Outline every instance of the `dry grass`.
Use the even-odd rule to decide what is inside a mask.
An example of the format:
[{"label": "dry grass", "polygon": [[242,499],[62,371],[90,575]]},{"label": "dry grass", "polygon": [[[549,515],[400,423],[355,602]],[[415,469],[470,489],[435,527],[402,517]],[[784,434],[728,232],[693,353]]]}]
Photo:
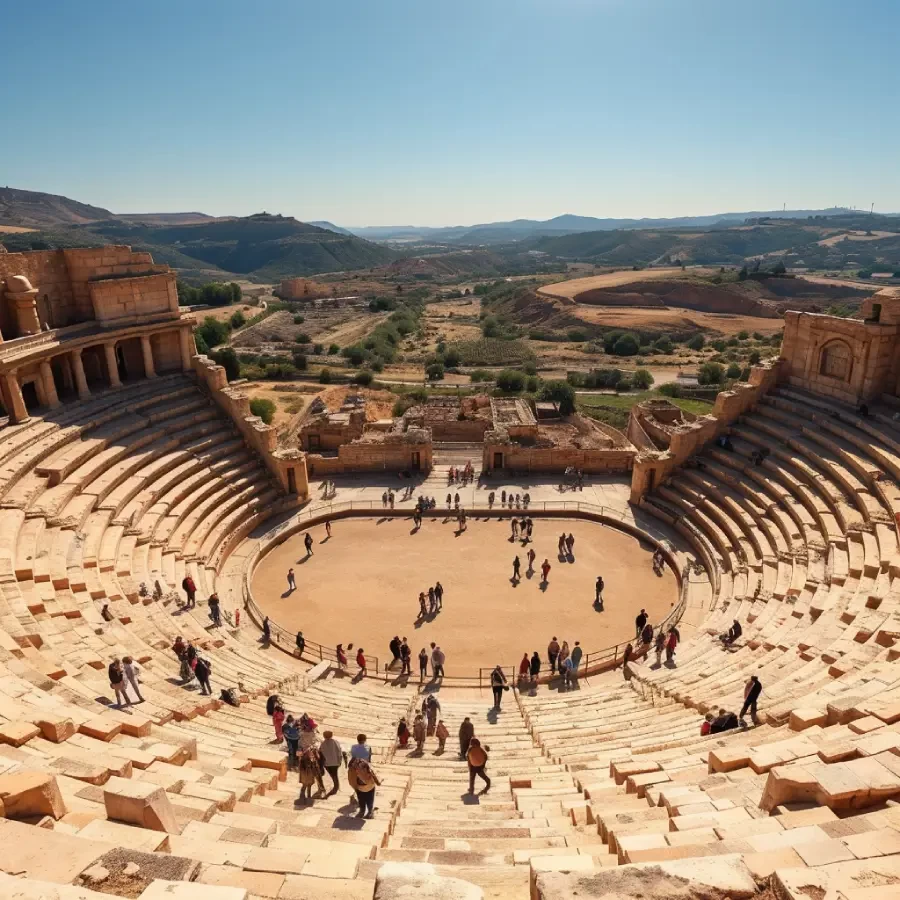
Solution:
[{"label": "dry grass", "polygon": [[[617,287],[637,281],[643,282],[651,280],[668,279],[685,275],[680,266],[639,270],[624,270],[554,283],[539,288],[538,293],[552,297],[571,300],[584,291]],[[691,268],[690,275],[704,275],[713,273],[714,269]]]},{"label": "dry grass", "polygon": [[703,330],[728,336],[743,330],[768,334],[780,332],[784,324],[782,319],[719,313],[711,313],[674,307],[642,308],[585,306],[578,307],[578,317],[588,323],[615,328],[636,328],[648,330],[673,331]]},{"label": "dry grass", "polygon": [[26,227],[0,224],[0,233],[17,234],[35,232],[37,229]]}]

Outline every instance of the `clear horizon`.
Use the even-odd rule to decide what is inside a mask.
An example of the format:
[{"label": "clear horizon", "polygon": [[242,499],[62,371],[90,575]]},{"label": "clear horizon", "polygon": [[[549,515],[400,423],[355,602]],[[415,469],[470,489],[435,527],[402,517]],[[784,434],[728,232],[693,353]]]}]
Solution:
[{"label": "clear horizon", "polygon": [[28,4],[0,0],[9,35],[5,69],[17,77],[3,104],[11,136],[0,145],[0,181],[9,186],[63,195],[119,213],[196,211],[219,216],[271,212],[348,227],[403,225],[442,227],[572,214],[609,218],[666,218],[748,211],[852,206],[884,213],[900,212],[900,125],[892,112],[900,84],[895,58],[900,5],[889,0],[759,0],[755,4],[692,0],[462,0],[450,7],[395,0],[376,5],[350,0],[338,6],[275,0],[251,8],[234,0],[161,1],[139,8],[95,0],[89,10],[57,0]]}]

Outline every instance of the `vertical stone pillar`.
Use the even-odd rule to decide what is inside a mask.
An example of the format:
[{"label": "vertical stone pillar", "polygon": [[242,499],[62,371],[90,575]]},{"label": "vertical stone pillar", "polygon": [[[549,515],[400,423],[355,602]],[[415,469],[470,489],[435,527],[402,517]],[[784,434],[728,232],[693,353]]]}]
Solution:
[{"label": "vertical stone pillar", "polygon": [[191,332],[188,328],[180,328],[179,333],[181,356],[183,371],[188,372],[192,370],[192,361],[193,349],[192,344],[193,344]]},{"label": "vertical stone pillar", "polygon": [[150,337],[145,334],[140,337],[145,371],[145,377],[150,378],[155,377],[156,373],[154,364],[152,348]]},{"label": "vertical stone pillar", "polygon": [[121,386],[115,349],[115,343],[106,343],[104,346],[110,384],[111,387],[116,388]]},{"label": "vertical stone pillar", "polygon": [[81,350],[72,350],[70,358],[77,393],[80,400],[84,400],[90,396],[90,392],[83,367]]},{"label": "vertical stone pillar", "polygon": [[30,417],[26,407],[16,372],[12,372],[2,375],[4,401],[7,407],[7,412],[11,423],[16,424],[27,421]]},{"label": "vertical stone pillar", "polygon": [[43,383],[45,399],[46,405],[53,409],[60,406],[51,365],[47,360],[40,362],[39,368],[40,372],[40,377]]}]

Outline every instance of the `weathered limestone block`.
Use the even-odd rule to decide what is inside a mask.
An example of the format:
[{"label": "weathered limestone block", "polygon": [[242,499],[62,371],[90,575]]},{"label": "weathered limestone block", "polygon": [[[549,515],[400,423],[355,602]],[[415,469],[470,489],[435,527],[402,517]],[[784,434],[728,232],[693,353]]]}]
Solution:
[{"label": "weathered limestone block", "polygon": [[58,820],[68,812],[55,777],[46,773],[25,771],[0,775],[0,800],[6,817],[12,819],[46,815]]},{"label": "weathered limestone block", "polygon": [[0,725],[0,744],[6,744],[18,747],[41,734],[41,729],[31,722],[18,721],[10,721]]},{"label": "weathered limestone block", "polygon": [[109,819],[116,820],[157,831],[175,834],[180,832],[173,809],[163,789],[155,784],[114,777],[105,785],[103,794],[106,812]]},{"label": "weathered limestone block", "polygon": [[140,895],[139,900],[247,900],[249,895],[246,889],[237,887],[207,885],[196,882],[178,881],[169,881],[158,879],[152,882]]},{"label": "weathered limestone block", "polygon": [[532,900],[568,900],[574,896],[587,900],[598,898],[640,897],[644,900],[671,900],[674,896],[682,900],[700,900],[711,896],[726,897],[730,900],[748,900],[757,894],[756,882],[738,854],[695,858],[653,863],[634,864],[600,870],[594,873],[544,871],[537,874],[532,870]]},{"label": "weathered limestone block", "polygon": [[483,900],[484,893],[480,887],[460,879],[438,876],[434,866],[426,863],[400,863],[388,862],[381,867],[376,878],[374,900]]},{"label": "weathered limestone block", "polygon": [[61,716],[48,715],[39,717],[34,720],[34,724],[39,727],[44,737],[48,740],[55,743],[60,743],[66,741],[76,733],[77,729],[72,719]]}]

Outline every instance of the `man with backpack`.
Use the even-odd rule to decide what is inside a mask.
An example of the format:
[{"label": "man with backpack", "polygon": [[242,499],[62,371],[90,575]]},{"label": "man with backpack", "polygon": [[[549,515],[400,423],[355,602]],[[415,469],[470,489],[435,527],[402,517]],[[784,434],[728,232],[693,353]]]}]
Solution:
[{"label": "man with backpack", "polygon": [[474,794],[474,783],[476,775],[486,783],[481,793],[487,794],[491,786],[491,780],[484,770],[488,761],[487,747],[482,747],[480,740],[472,736],[469,744],[469,748],[466,756],[469,773],[469,794]]},{"label": "man with backpack", "polygon": [[195,583],[190,575],[186,575],[182,582],[182,587],[187,596],[186,608],[192,608],[196,605],[195,601],[196,591]]}]

